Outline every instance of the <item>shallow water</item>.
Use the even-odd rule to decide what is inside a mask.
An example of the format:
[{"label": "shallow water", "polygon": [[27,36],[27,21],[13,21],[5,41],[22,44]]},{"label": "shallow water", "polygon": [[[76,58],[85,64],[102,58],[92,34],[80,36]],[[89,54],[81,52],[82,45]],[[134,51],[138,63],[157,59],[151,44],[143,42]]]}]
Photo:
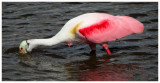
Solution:
[{"label": "shallow water", "polygon": [[[97,80],[110,81],[114,80],[118,81],[122,80],[129,81],[137,80],[136,81],[158,81],[158,3],[102,3],[80,3],[82,2],[72,3],[25,3],[27,2],[19,3],[15,3],[3,2],[2,5],[2,81],[25,80],[53,80],[91,80],[89,81]],[[72,47],[69,47],[65,44],[60,44],[55,46],[49,47],[44,47],[42,46],[36,49],[31,53],[26,55],[20,55],[18,49],[19,45],[22,40],[37,38],[48,38],[54,36],[68,20],[74,17],[87,12],[99,12],[108,13],[114,15],[126,15],[131,16],[137,19],[143,23],[145,27],[143,34],[136,34],[124,37],[120,39],[113,42],[109,42],[109,47],[112,53],[111,57],[107,54],[103,48],[97,45],[97,49],[96,53],[92,52],[90,54],[90,50],[88,46],[75,42]]]}]

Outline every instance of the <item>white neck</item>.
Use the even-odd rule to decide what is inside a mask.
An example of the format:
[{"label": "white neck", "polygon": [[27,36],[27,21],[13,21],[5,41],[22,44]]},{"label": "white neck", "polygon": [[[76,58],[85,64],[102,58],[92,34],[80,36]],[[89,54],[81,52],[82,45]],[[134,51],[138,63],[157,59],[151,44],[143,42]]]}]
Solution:
[{"label": "white neck", "polygon": [[26,50],[30,52],[31,50],[32,52],[32,49],[40,45],[46,46],[50,46],[55,45],[62,42],[65,42],[65,39],[61,40],[63,39],[60,39],[56,36],[54,36],[54,37],[46,39],[35,39],[27,40],[27,41],[29,44],[29,48]]}]

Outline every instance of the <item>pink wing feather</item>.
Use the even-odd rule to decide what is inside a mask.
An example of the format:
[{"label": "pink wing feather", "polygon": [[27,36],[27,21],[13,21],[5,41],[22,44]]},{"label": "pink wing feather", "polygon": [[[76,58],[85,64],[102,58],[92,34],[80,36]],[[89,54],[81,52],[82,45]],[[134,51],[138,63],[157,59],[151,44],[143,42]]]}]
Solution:
[{"label": "pink wing feather", "polygon": [[110,41],[114,41],[115,40],[134,33],[139,33],[143,32],[144,27],[142,23],[135,19],[131,17],[127,16],[111,16],[107,14],[102,16],[104,16],[104,19],[100,21],[98,21],[98,23],[93,24],[89,26],[81,28],[80,30],[79,28],[79,32],[84,36],[85,36],[85,38],[92,42],[97,43],[101,43]]}]

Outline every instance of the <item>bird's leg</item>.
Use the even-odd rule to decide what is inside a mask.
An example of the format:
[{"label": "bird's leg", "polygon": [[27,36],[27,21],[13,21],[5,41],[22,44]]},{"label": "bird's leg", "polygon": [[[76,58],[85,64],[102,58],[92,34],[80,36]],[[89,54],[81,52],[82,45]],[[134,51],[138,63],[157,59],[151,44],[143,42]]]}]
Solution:
[{"label": "bird's leg", "polygon": [[90,47],[92,51],[96,51],[96,44],[92,43],[89,43],[89,47]]},{"label": "bird's leg", "polygon": [[67,42],[67,43],[69,47],[73,44],[71,42]]},{"label": "bird's leg", "polygon": [[66,44],[70,47],[72,44],[72,42],[65,42],[63,43],[68,43]]},{"label": "bird's leg", "polygon": [[108,47],[108,43],[104,43],[106,44],[102,44],[102,47],[104,47],[109,55],[111,54],[111,53]]}]

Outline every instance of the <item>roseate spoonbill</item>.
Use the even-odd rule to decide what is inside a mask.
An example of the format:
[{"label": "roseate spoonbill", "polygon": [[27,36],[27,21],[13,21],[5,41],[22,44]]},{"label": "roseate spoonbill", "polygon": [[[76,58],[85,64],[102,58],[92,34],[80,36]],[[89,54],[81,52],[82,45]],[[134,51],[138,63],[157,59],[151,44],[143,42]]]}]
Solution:
[{"label": "roseate spoonbill", "polygon": [[72,45],[72,41],[76,41],[87,44],[90,46],[91,50],[96,50],[96,44],[98,44],[105,48],[108,54],[112,54],[111,53],[108,47],[108,43],[107,42],[113,41],[120,38],[130,35],[134,33],[142,33],[144,29],[144,27],[142,23],[135,19],[131,17],[127,16],[114,16],[109,14],[101,13],[87,13],[76,17],[68,21],[63,27],[56,35],[51,38],[45,39],[31,39],[22,41],[19,47],[21,53],[26,54],[24,53],[31,52],[32,50],[32,49],[40,45],[47,46],[51,46],[64,42],[68,43],[68,46]]}]

